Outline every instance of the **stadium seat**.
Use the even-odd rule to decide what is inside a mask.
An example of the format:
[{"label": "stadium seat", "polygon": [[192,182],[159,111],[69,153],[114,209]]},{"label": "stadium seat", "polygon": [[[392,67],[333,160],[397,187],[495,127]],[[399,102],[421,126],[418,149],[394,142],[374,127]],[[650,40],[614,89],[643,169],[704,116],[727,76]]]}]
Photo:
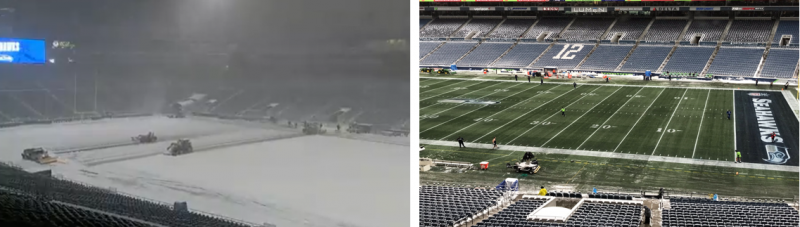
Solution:
[{"label": "stadium seat", "polygon": [[546,50],[549,44],[539,44],[523,43],[519,43],[510,50],[509,52],[496,62],[493,66],[498,67],[524,67],[528,65],[532,62],[545,50]]},{"label": "stadium seat", "polygon": [[668,71],[671,73],[676,72],[689,73],[693,73],[695,72],[700,73],[704,68],[712,54],[715,48],[711,47],[697,47],[679,46],[667,63],[662,71]]},{"label": "stadium seat", "polygon": [[475,42],[448,42],[443,44],[440,48],[421,61],[419,65],[423,65],[427,66],[429,65],[436,66],[444,66],[448,67],[471,50],[475,46],[479,44]]},{"label": "stadium seat", "polygon": [[607,70],[615,70],[616,68],[622,61],[627,55],[630,51],[632,47],[631,45],[600,45],[586,60],[583,65],[580,66],[580,69]]},{"label": "stadium seat", "polygon": [[701,36],[700,42],[715,42],[719,41],[723,32],[727,25],[728,21],[726,20],[701,20],[695,19],[690,26],[682,40],[685,41],[689,41],[697,35]]},{"label": "stadium seat", "polygon": [[798,48],[777,48],[773,47],[770,50],[763,64],[762,70],[760,75],[763,77],[784,78],[792,78],[794,72],[797,67],[798,57]]},{"label": "stadium seat", "polygon": [[470,21],[460,29],[453,34],[452,37],[460,38],[464,38],[469,34],[473,32],[477,32],[475,38],[482,37],[489,35],[487,34],[503,20],[499,19],[474,19]]},{"label": "stadium seat", "polygon": [[645,41],[673,41],[677,40],[686,25],[687,21],[683,20],[668,20],[658,20],[654,21],[644,38]]},{"label": "stadium seat", "polygon": [[766,43],[773,27],[774,22],[770,20],[734,20],[729,30],[725,40],[734,43]]},{"label": "stadium seat", "polygon": [[477,47],[460,61],[456,63],[458,66],[465,67],[475,66],[476,67],[486,67],[495,60],[513,45],[512,43],[502,43],[484,42]]},{"label": "stadium seat", "polygon": [[495,29],[492,33],[488,35],[488,38],[498,38],[513,39],[520,38],[527,29],[531,27],[536,20],[532,19],[506,19],[502,24]]},{"label": "stadium seat", "polygon": [[523,38],[528,39],[535,39],[544,32],[550,33],[544,39],[553,39],[557,38],[559,34],[572,20],[572,18],[563,18],[557,17],[555,18],[541,18],[538,23],[525,34]]},{"label": "stadium seat", "polygon": [[420,37],[429,38],[441,38],[448,37],[456,31],[462,25],[468,21],[467,19],[437,19],[433,21],[426,27],[420,31]]},{"label": "stadium seat", "polygon": [[709,74],[717,75],[736,76],[753,76],[757,69],[764,52],[764,48],[745,48],[721,47],[719,50],[708,71]]}]

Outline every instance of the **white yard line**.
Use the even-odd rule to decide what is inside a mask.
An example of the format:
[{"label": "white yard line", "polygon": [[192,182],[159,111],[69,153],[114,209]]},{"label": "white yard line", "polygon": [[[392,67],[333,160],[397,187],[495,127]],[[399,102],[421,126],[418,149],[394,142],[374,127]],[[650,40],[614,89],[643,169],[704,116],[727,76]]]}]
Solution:
[{"label": "white yard line", "polygon": [[[472,141],[478,141],[483,138],[489,135],[495,131],[506,126],[507,125],[513,122],[522,117],[527,115],[537,109],[559,98],[564,95],[573,91],[577,89],[573,89],[560,95],[541,105],[540,105],[535,108],[530,110],[524,114],[520,115],[512,120],[507,122],[499,127],[496,128],[484,135]],[[546,93],[541,93],[536,95],[533,97],[540,95],[540,94],[544,94]],[[553,89],[559,86],[554,86],[554,87],[550,89]],[[506,109],[499,111],[501,112],[505,110],[507,110]],[[477,122],[472,125],[479,123]],[[504,143],[507,144],[509,143]]]},{"label": "white yard line", "polygon": [[651,103],[647,108],[642,114],[640,117],[630,129],[623,138],[618,145],[612,152],[615,152],[624,141],[630,133],[635,127],[638,123],[645,115],[649,109],[655,102],[660,96],[666,88],[664,88]]},{"label": "white yard line", "polygon": [[697,147],[697,146],[699,139],[699,135],[702,127],[702,123],[704,118],[704,114],[705,114],[708,101],[710,94],[710,89],[708,92],[706,101],[703,109],[703,113],[701,119],[700,126],[699,126],[695,144],[692,156],[693,159],[695,154]]},{"label": "white yard line", "polygon": [[[425,132],[440,126],[453,120],[456,119],[460,118],[468,114],[483,108],[484,106],[483,106],[470,111],[463,114],[459,116],[446,121],[427,129],[420,132],[419,134],[421,134]],[[539,86],[540,85],[536,85],[527,89],[525,89],[521,91],[505,97],[497,101],[503,100],[507,98],[512,97],[517,94],[524,92],[528,90]],[[456,107],[453,107],[438,113],[437,114],[444,112],[451,109]],[[494,92],[486,96],[488,96],[498,92]],[[460,106],[465,104],[460,104],[456,106]],[[515,87],[513,86],[512,86],[508,88]]]},{"label": "white yard line", "polygon": [[680,104],[684,98],[686,93],[687,91],[688,93],[688,89],[686,89],[684,93],[679,100],[679,102],[676,106],[675,108],[676,108],[673,112],[664,129],[651,155],[654,155],[655,151],[656,151],[661,140],[668,130],[669,129],[668,127],[675,114],[679,108]]},{"label": "white yard line", "polygon": [[[537,124],[527,130],[508,142],[504,144],[507,145],[524,135],[533,129],[537,127],[542,124]],[[568,107],[586,97],[587,96],[584,96],[574,101],[565,107],[565,108]],[[544,122],[553,117],[558,116],[557,114],[554,114],[549,117],[541,121]],[[590,93],[595,91],[600,88],[602,87],[600,86],[596,87],[598,88],[593,89]],[[561,95],[551,100],[555,100],[559,98],[565,94]],[[574,91],[578,89],[573,89],[569,91]],[[569,93],[570,92],[567,92],[564,94]]]},{"label": "white yard line", "polygon": [[600,130],[603,125],[604,125],[617,113],[629,102],[634,99],[637,94],[645,88],[640,88],[637,92],[619,108],[609,117],[608,117],[606,121],[605,121],[589,136],[575,149],[580,149],[580,147],[584,145],[596,132]]},{"label": "white yard line", "polygon": [[[539,95],[544,94],[547,92],[542,92],[530,97],[511,106],[497,112],[485,118],[489,118],[495,115],[508,109],[510,109],[517,105],[521,104]],[[473,123],[454,132],[449,135],[442,138],[443,139],[449,138],[451,136],[459,132],[476,124],[480,122],[477,121]],[[549,91],[559,86],[555,86],[545,91]],[[510,97],[512,97],[517,94],[515,94],[504,98],[503,99]],[[536,87],[541,85],[537,85],[533,87]]]},{"label": "white yard line", "polygon": [[565,127],[554,136],[550,139],[541,145],[540,147],[544,147],[544,146],[555,138],[568,128],[573,124],[578,121],[584,116],[593,110],[594,108],[602,103],[608,98],[614,94],[622,88],[623,87],[619,87],[619,88],[610,94],[602,100],[596,104],[591,108],[585,112],[580,116],[568,125]]},{"label": "white yard line", "polygon": [[[492,87],[500,84],[496,84],[492,85],[474,90],[470,92],[461,95],[459,96],[464,96],[475,92],[480,91],[484,89]],[[439,104],[440,103],[436,103],[428,106],[422,107],[421,106],[420,110]],[[478,99],[497,93],[497,91],[486,95],[475,99]],[[459,106],[463,105],[465,104],[460,104],[446,110],[444,111],[446,111]],[[513,87],[518,85],[513,85],[515,86],[510,86]],[[444,112],[443,110],[442,112]],[[440,111],[439,113],[441,113]]]},{"label": "white yard line", "polygon": [[[453,92],[457,91],[459,90],[454,90],[450,89],[452,90],[450,91],[435,95],[422,99],[419,100],[422,101],[430,99],[436,97]],[[484,83],[482,82],[472,85],[468,85],[470,86],[473,86],[478,85]],[[443,87],[441,88],[436,88],[439,89],[445,88]],[[494,85],[489,85],[492,86]],[[444,86],[447,87],[449,86]],[[434,90],[436,90],[435,88]],[[480,90],[479,88],[478,90]]]},{"label": "white yard line", "polygon": [[[434,91],[440,89],[451,86],[461,83],[466,82],[468,82],[468,80],[463,80],[465,81],[462,81],[448,85],[443,87],[437,88],[427,91],[420,92],[420,94],[422,94],[428,92]],[[444,81],[431,84],[427,85],[423,85],[425,86],[429,86],[440,83],[445,82],[447,82],[447,80],[444,80]]]}]

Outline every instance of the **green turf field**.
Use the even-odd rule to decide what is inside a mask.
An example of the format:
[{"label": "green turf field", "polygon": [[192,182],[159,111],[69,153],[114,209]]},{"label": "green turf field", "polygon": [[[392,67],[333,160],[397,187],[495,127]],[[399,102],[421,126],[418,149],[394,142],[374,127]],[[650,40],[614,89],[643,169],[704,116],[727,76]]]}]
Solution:
[{"label": "green turf field", "polygon": [[[520,178],[524,186],[568,185],[586,193],[593,188],[636,190],[656,190],[660,187],[682,192],[713,193],[732,196],[791,198],[798,193],[798,171],[773,171],[753,168],[729,167],[604,157],[596,155],[583,155],[586,151],[675,157],[680,159],[732,162],[734,158],[735,137],[733,120],[728,120],[725,112],[733,109],[733,91],[738,85],[715,83],[646,83],[618,80],[613,84],[595,81],[579,81],[575,89],[569,80],[548,80],[543,86],[536,80],[531,83],[507,83],[508,78],[493,77],[497,80],[460,80],[420,79],[420,139],[427,141],[450,141],[452,146],[426,146],[420,157],[476,163],[490,160],[490,170],[462,170],[437,167],[419,174],[422,183],[440,182],[481,185],[495,185],[503,179],[511,177]],[[504,150],[504,146],[523,147],[554,148],[579,151],[578,155],[555,153],[535,153],[543,170],[535,175],[518,174],[504,167],[507,162],[517,161],[525,152]],[[466,142],[488,144],[496,137],[500,149],[472,148],[457,148],[455,139],[462,136]],[[459,99],[500,102],[493,105],[457,103]],[[767,86],[741,89],[767,90]],[[563,117],[560,108],[567,108]],[[467,75],[456,78],[472,78]]]},{"label": "green turf field", "polygon": [[[460,136],[468,142],[489,143],[496,137],[499,145],[512,145],[614,152],[715,160],[733,159],[734,141],[733,121],[727,119],[725,111],[733,109],[733,91],[690,88],[657,88],[581,85],[576,88],[569,84],[509,83],[486,81],[456,81],[426,80],[421,82],[420,109],[420,139],[453,141]],[[444,103],[438,101],[453,98],[499,101],[497,105],[483,105]],[[566,108],[566,116],[560,113],[561,108]]]}]

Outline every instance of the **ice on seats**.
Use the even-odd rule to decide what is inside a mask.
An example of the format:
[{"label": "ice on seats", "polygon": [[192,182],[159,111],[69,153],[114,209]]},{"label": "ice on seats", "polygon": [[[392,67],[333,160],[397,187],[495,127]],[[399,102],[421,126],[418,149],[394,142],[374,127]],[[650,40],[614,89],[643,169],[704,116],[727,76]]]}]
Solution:
[{"label": "ice on seats", "polygon": [[575,20],[570,27],[561,34],[559,38],[575,41],[579,41],[598,40],[600,37],[608,28],[614,20],[606,18],[580,18]]},{"label": "ice on seats", "polygon": [[726,37],[726,41],[729,41],[733,43],[766,43],[774,24],[774,22],[770,20],[735,20],[732,24]]},{"label": "ice on seats", "polygon": [[700,42],[718,42],[724,30],[727,26],[728,20],[701,20],[695,19],[692,23],[689,28],[686,32],[682,40],[685,41],[689,41],[697,35],[701,36]]},{"label": "ice on seats", "polygon": [[528,39],[535,39],[544,32],[550,32],[544,39],[555,39],[558,35],[572,20],[572,18],[541,18],[538,23],[525,34],[523,38]]},{"label": "ice on seats", "polygon": [[605,40],[611,40],[616,33],[622,33],[620,40],[635,40],[639,38],[649,23],[650,23],[651,19],[633,18],[619,18],[604,39]]}]

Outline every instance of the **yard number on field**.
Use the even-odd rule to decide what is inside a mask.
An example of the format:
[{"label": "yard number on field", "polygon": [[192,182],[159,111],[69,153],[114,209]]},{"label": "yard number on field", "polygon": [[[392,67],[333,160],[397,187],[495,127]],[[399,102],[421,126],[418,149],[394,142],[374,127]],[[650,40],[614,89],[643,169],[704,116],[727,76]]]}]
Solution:
[{"label": "yard number on field", "polygon": [[644,96],[638,95],[626,95],[626,97],[640,98]]},{"label": "yard number on field", "polygon": [[498,92],[506,92],[509,90],[507,89],[496,89],[493,91]]},{"label": "yard number on field", "polygon": [[[575,58],[577,56],[573,53],[576,53],[580,51],[584,48],[584,44],[568,44],[563,47],[563,48],[557,55],[552,58],[555,59],[561,59],[570,60]],[[571,50],[567,51],[570,47],[571,45]]]},{"label": "yard number on field", "polygon": [[427,85],[423,85],[425,86],[420,86],[420,88],[426,88],[430,87]]},{"label": "yard number on field", "polygon": [[438,118],[439,116],[435,114],[432,114],[428,115],[424,115],[420,116],[420,119],[431,119]]},{"label": "yard number on field", "polygon": [[553,124],[552,122],[546,121],[535,121],[529,124],[534,125],[549,125]]},{"label": "yard number on field", "polygon": [[[670,129],[666,129],[666,132],[669,133],[673,133],[682,131],[683,130]],[[657,131],[658,132],[662,132],[662,128],[658,128]]]},{"label": "yard number on field", "polygon": [[453,90],[461,90],[468,89],[466,87],[454,87]]},{"label": "yard number on field", "polygon": [[493,121],[496,119],[488,118],[476,118],[475,121],[478,122],[482,122],[480,121],[487,122]]},{"label": "yard number on field", "polygon": [[[681,97],[674,97],[674,99],[681,99]],[[687,97],[683,97],[684,100],[690,99]]]},{"label": "yard number on field", "polygon": [[581,96],[595,96],[598,94],[594,93],[581,93]]},{"label": "yard number on field", "polygon": [[596,128],[609,129],[613,127],[615,126],[607,125],[602,125],[602,126],[598,124],[594,124],[589,128]]}]

